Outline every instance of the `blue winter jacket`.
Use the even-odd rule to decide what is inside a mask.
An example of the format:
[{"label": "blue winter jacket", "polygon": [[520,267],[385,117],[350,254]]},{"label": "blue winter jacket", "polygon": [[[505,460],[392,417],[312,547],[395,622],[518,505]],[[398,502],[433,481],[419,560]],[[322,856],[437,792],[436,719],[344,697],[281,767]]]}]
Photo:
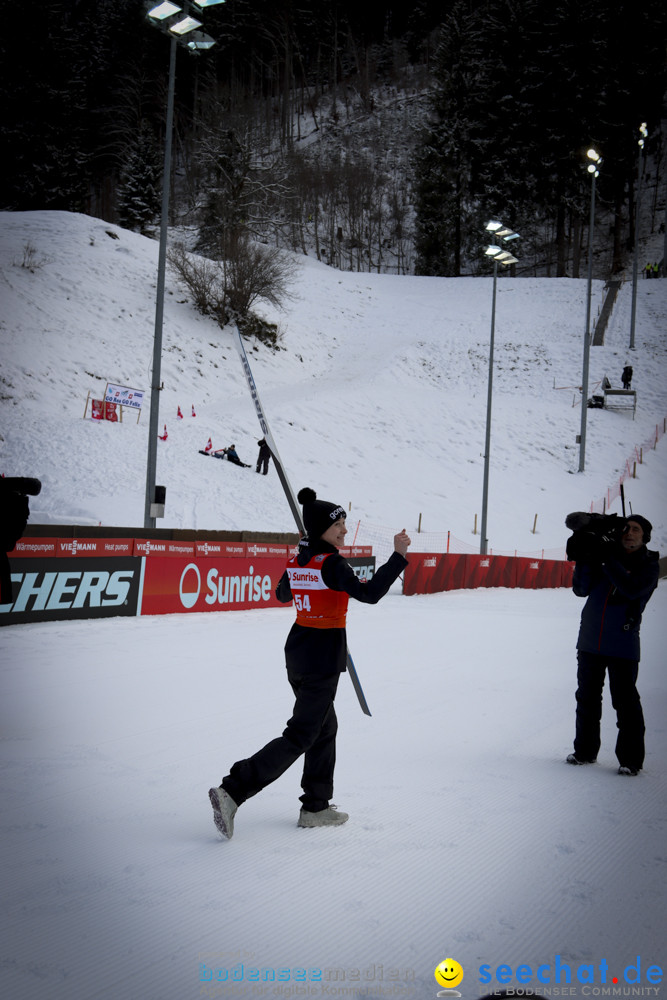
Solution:
[{"label": "blue winter jacket", "polygon": [[657,585],[659,576],[659,553],[643,547],[634,554],[628,554],[615,544],[600,562],[576,562],[573,576],[573,591],[578,596],[588,598],[582,611],[577,650],[640,661],[640,625],[643,611]]}]

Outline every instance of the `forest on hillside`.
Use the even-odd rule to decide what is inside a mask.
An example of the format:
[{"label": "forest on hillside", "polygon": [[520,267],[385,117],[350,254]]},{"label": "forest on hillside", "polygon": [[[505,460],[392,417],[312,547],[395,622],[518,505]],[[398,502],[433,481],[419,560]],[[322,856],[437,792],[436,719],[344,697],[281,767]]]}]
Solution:
[{"label": "forest on hillside", "polygon": [[[311,254],[337,268],[427,274],[481,273],[483,220],[496,215],[522,233],[521,265],[526,273],[579,275],[586,244],[590,187],[585,154],[591,144],[600,152],[596,241],[599,271],[621,271],[634,244],[637,178],[642,175],[642,232],[653,231],[663,223],[665,190],[664,111],[667,14],[662,0],[646,0],[642,6],[593,0],[384,0],[368,5],[342,0],[230,0],[204,10],[200,17],[216,46],[195,56],[179,48],[176,69],[176,106],[169,222],[191,233],[191,246],[206,256],[221,258],[240,233],[271,246]],[[2,207],[9,210],[58,209],[84,212],[151,235],[159,223],[170,41],[148,21],[144,0],[42,0],[30,18],[29,43],[21,46],[11,31],[0,39]],[[649,135],[640,159],[637,129],[645,121]]]}]

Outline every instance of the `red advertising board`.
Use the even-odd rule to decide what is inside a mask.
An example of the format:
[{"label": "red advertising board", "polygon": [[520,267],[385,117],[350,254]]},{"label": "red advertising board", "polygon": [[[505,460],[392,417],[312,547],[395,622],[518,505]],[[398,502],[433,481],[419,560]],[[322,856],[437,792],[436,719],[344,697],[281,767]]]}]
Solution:
[{"label": "red advertising board", "polygon": [[464,587],[473,589],[480,587],[501,587],[512,588],[516,586],[516,567],[517,559],[511,557],[467,554],[466,559],[466,570]]},{"label": "red advertising board", "polygon": [[55,557],[58,538],[36,538],[28,537],[18,541],[14,549],[7,555],[11,559]]},{"label": "red advertising board", "polygon": [[[270,542],[184,541],[167,539],[27,537],[18,542],[15,549],[9,553],[13,595],[12,603],[0,606],[0,626],[24,622],[102,616],[240,610],[264,607],[291,607],[277,602],[274,592],[288,559],[288,545]],[[349,561],[359,579],[371,579],[376,569],[371,547],[350,547]]]},{"label": "red advertising board", "polygon": [[56,557],[75,557],[128,556],[133,556],[133,539],[104,539],[100,538],[68,539],[58,538],[56,542]]},{"label": "red advertising board", "polygon": [[150,556],[145,563],[142,594],[138,613],[144,615],[250,609],[264,607],[286,607],[275,599],[274,591],[285,567],[284,561],[276,558],[249,558],[209,557],[205,559],[183,559],[161,556]]},{"label": "red advertising board", "polygon": [[279,558],[286,562],[288,558],[288,546],[285,544],[279,544],[268,542],[248,542],[245,547],[247,555],[253,558],[261,557]]},{"label": "red advertising board", "polygon": [[237,558],[243,558],[246,554],[246,543],[242,542],[214,541],[195,542],[195,554],[197,558],[224,558],[228,557]]},{"label": "red advertising board", "polygon": [[405,570],[403,592],[407,595],[434,593],[454,589],[486,587],[521,588],[550,588],[571,586],[573,564],[555,560],[531,559],[503,556],[468,554],[407,553],[408,565]]},{"label": "red advertising board", "polygon": [[17,542],[15,549],[7,554],[10,559],[35,558],[65,558],[130,556],[134,555],[134,540],[125,538],[49,538],[27,537]]},{"label": "red advertising board", "polygon": [[517,558],[515,561],[517,565],[517,587],[526,588],[555,588],[563,586],[563,562],[554,560],[533,559]]},{"label": "red advertising board", "polygon": [[459,589],[465,587],[466,556],[462,554],[445,555],[440,554],[407,553],[408,564],[404,573],[403,593],[407,595],[434,593],[452,589]]}]

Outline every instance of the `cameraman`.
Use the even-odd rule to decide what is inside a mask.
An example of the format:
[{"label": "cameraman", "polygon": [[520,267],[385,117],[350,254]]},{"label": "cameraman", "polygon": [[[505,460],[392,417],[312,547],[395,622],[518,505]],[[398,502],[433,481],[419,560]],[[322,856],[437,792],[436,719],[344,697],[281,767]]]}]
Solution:
[{"label": "cameraman", "polygon": [[8,477],[0,476],[0,604],[13,603],[10,565],[7,553],[13,550],[24,532],[30,515],[28,495],[38,496],[42,486],[38,479],[23,477]]},{"label": "cameraman", "polygon": [[609,685],[612,703],[617,715],[618,736],[615,749],[620,774],[637,775],[642,768],[644,759],[644,718],[636,684],[640,654],[639,636],[642,613],[658,583],[659,571],[659,554],[645,547],[651,536],[652,524],[643,516],[631,515],[625,522],[619,540],[597,538],[577,557],[573,578],[573,591],[578,596],[588,598],[582,612],[577,647],[578,665],[576,701],[576,730],[573,753],[567,757],[567,762],[576,765],[596,762],[600,744],[600,724],[605,670],[609,675]]}]

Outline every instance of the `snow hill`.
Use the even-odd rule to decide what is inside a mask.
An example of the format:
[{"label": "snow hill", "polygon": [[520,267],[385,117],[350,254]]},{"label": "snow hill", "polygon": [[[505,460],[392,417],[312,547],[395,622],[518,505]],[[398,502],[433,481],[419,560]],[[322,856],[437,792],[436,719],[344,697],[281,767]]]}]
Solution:
[{"label": "snow hill", "polygon": [[[264,311],[283,331],[280,351],[249,344],[251,365],[277,444],[295,490],[305,485],[346,506],[359,540],[368,526],[417,531],[451,533],[461,548],[479,549],[473,518],[481,512],[492,280],[401,277],[335,271],[309,258],[298,257],[298,276],[283,312]],[[145,489],[148,403],[138,422],[127,412],[122,426],[83,419],[87,395],[101,395],[107,381],[148,391],[152,363],[157,243],[87,216],[55,212],[0,214],[1,336],[0,472],[38,476],[45,486],[32,505],[32,522],[142,526]],[[586,281],[498,278],[488,534],[493,551],[562,552],[565,514],[600,500],[619,477],[636,447],[652,439],[667,414],[667,281],[641,280],[638,289],[636,351],[629,352],[631,286],[623,285],[603,347],[591,349],[590,395],[605,375],[618,387],[623,366],[630,361],[639,398],[636,420],[626,413],[589,410],[585,473],[577,473]],[[169,440],[160,444],[157,480],[168,488],[164,527],[290,531],[294,526],[275,473],[262,478],[253,472],[260,430],[230,335],[195,312],[185,290],[168,274],[163,347],[160,428],[166,423]],[[665,486],[667,443],[661,443],[625,488],[628,502],[654,520],[656,546],[666,547],[667,527],[658,499]],[[210,435],[215,449],[234,442],[249,471],[199,456]],[[603,282],[593,283],[593,316],[602,305]]]}]

